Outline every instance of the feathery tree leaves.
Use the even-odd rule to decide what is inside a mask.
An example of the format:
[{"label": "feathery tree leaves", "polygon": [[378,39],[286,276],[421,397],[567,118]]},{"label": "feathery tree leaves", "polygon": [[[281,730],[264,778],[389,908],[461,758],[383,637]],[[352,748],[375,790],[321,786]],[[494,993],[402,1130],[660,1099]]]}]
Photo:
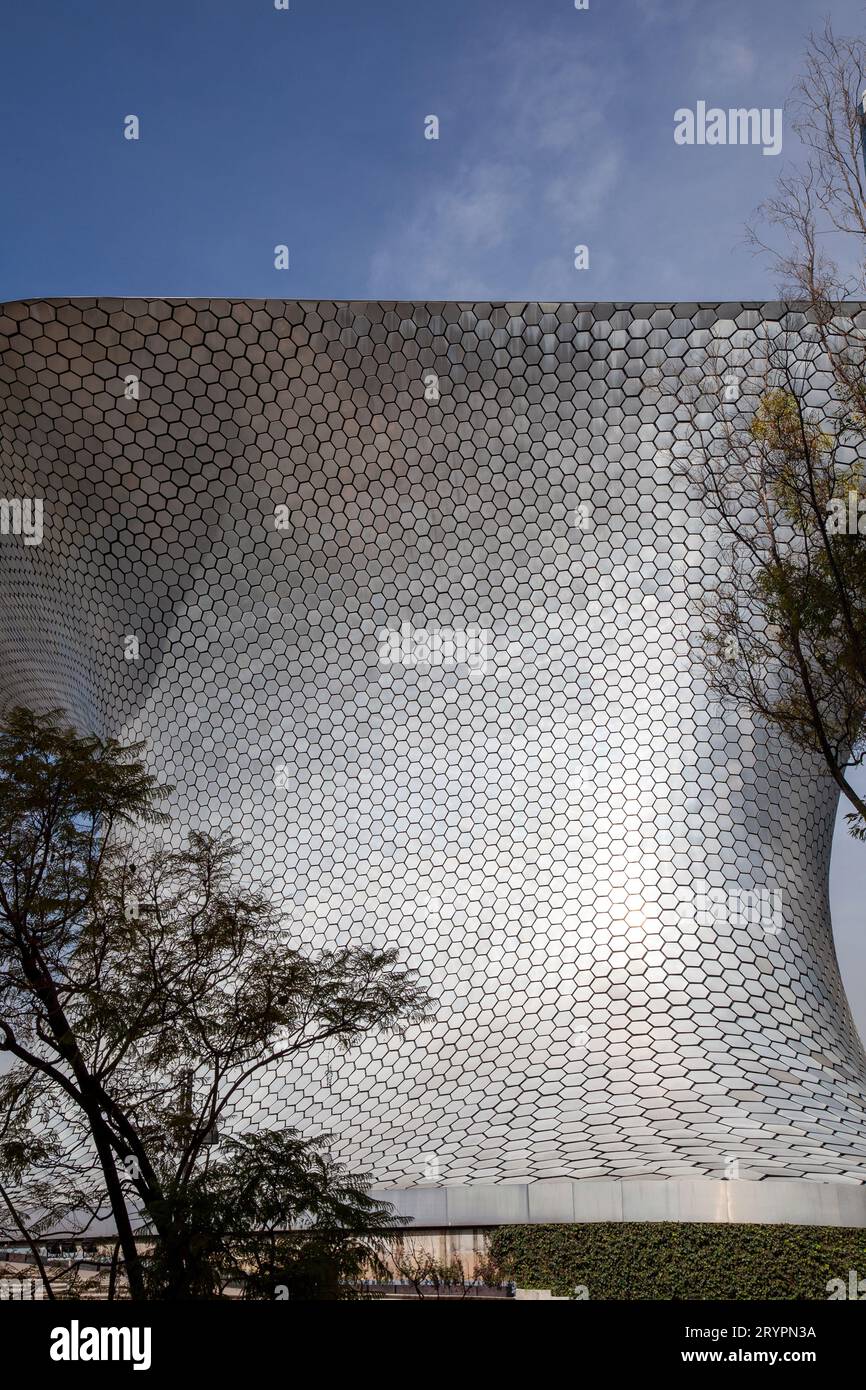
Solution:
[{"label": "feathery tree leaves", "polygon": [[[347,1048],[373,1032],[397,1030],[424,1016],[428,998],[411,972],[400,969],[395,950],[349,945],[309,955],[291,944],[280,911],[261,889],[240,882],[236,843],[194,832],[181,850],[144,838],[166,820],[157,807],[163,791],[140,763],[141,748],[79,735],[56,710],[41,715],[17,708],[0,731],[0,1047],[13,1065],[0,1080],[0,1179],[19,1228],[25,1218],[45,1230],[47,1217],[92,1225],[111,1212],[131,1297],[210,1297],[243,1267],[226,1242],[248,1250],[261,1289],[264,1251],[284,1261],[327,1250],[338,1285],[388,1226],[389,1212],[366,1195],[364,1184],[323,1155],[322,1140],[305,1140],[292,1130],[240,1132],[238,1104],[253,1077],[289,1069],[292,1058],[324,1045]],[[291,1225],[303,1212],[304,1234],[259,1245],[254,1223]],[[139,1253],[143,1229],[153,1237],[147,1259]]]}]

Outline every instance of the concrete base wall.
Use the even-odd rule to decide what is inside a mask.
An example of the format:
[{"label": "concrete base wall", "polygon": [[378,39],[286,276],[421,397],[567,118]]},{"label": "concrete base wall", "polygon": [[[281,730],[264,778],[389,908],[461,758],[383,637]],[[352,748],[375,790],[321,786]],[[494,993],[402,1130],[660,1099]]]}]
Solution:
[{"label": "concrete base wall", "polygon": [[620,1221],[680,1221],[866,1227],[866,1185],[799,1180],[629,1179],[598,1180],[379,1189],[374,1194],[391,1202],[406,1219],[406,1230],[470,1231],[509,1224]]}]

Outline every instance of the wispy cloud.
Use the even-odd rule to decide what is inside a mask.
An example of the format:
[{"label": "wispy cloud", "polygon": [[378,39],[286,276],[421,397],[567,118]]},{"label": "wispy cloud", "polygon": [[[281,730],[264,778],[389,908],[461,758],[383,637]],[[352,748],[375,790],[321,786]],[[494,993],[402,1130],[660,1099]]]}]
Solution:
[{"label": "wispy cloud", "polygon": [[757,54],[749,45],[741,41],[720,36],[705,36],[697,42],[692,72],[696,81],[734,81],[751,77],[757,70]]},{"label": "wispy cloud", "polygon": [[645,22],[652,24],[667,24],[683,22],[691,18],[695,12],[697,0],[636,0],[637,11]]},{"label": "wispy cloud", "polygon": [[[491,53],[482,73],[473,73],[473,95],[480,84],[488,99],[481,122],[477,118],[478,104],[456,102],[436,153],[445,167],[416,186],[411,206],[401,223],[393,224],[371,261],[371,293],[384,296],[503,293],[503,287],[514,280],[514,265],[537,263],[539,243],[561,246],[561,270],[570,264],[572,245],[587,238],[602,222],[616,188],[622,165],[622,144],[612,112],[618,79],[610,60],[594,64],[585,46],[566,50],[543,35],[513,35]],[[449,158],[448,139],[460,140],[459,151]]]}]

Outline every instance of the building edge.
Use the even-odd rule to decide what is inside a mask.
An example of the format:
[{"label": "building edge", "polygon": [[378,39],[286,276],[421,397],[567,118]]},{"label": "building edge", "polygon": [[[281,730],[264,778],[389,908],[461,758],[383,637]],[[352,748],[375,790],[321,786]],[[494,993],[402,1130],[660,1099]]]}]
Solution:
[{"label": "building edge", "polygon": [[829,1182],[806,1179],[745,1179],[638,1178],[442,1186],[373,1189],[372,1196],[393,1203],[407,1230],[461,1229],[547,1223],[632,1222],[670,1222],[768,1224],[866,1228],[866,1185],[855,1180]]}]

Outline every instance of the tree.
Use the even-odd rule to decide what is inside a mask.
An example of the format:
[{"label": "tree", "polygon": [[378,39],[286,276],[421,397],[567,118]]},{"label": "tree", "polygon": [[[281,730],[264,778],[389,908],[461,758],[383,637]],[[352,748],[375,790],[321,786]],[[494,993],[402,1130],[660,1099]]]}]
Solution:
[{"label": "tree", "polygon": [[[304,1219],[318,1241],[342,1228],[348,1241],[387,1228],[389,1212],[314,1144],[288,1130],[238,1134],[236,1104],[250,1080],[324,1043],[346,1047],[376,1030],[396,1030],[425,1015],[427,997],[412,973],[398,968],[396,951],[347,946],[311,956],[288,943],[280,913],[263,892],[238,880],[238,848],[228,839],[193,833],[180,851],[143,838],[166,820],[157,807],[162,789],[140,763],[141,747],[78,734],[57,709],[43,714],[16,708],[0,731],[0,1048],[14,1064],[0,1081],[1,1163],[20,1183],[27,1169],[29,1219],[45,1219],[41,1204],[49,1188],[53,1213],[82,1214],[89,1224],[110,1210],[131,1297],[209,1297],[218,1289],[229,1237],[248,1237],[274,1175],[284,1184],[273,1219]],[[152,1250],[145,1260],[138,1247],[142,1229],[152,1234]],[[36,1136],[53,1106],[49,1145]]]},{"label": "tree", "polygon": [[822,329],[829,327],[828,313],[842,302],[861,299],[866,289],[866,266],[863,259],[863,239],[866,235],[866,168],[863,143],[864,93],[866,86],[866,40],[837,36],[829,19],[820,33],[809,34],[803,72],[795,85],[790,104],[791,123],[800,140],[805,156],[793,171],[782,173],[775,193],[763,203],[747,233],[752,246],[774,266],[783,300],[817,309],[816,324]]},{"label": "tree", "polygon": [[411,1241],[400,1240],[397,1244],[391,1259],[396,1273],[411,1284],[418,1298],[423,1299],[430,1294],[438,1298],[440,1294],[442,1282],[440,1271],[440,1265],[432,1251]]},{"label": "tree", "polygon": [[682,469],[719,528],[719,578],[705,604],[704,652],[711,686],[723,699],[778,727],[797,747],[820,758],[852,808],[847,819],[854,834],[866,835],[866,804],[851,779],[851,769],[863,762],[866,712],[866,543],[847,523],[866,498],[866,482],[856,458],[856,440],[863,432],[854,406],[837,396],[819,417],[804,405],[804,360],[785,331],[764,343],[764,360],[757,379],[735,405],[698,386],[689,455]]},{"label": "tree", "polygon": [[[706,652],[711,685],[723,698],[780,728],[798,747],[821,758],[851,808],[846,819],[853,834],[866,837],[866,804],[850,775],[866,753],[866,483],[861,462],[866,441],[866,315],[847,301],[863,296],[866,279],[866,176],[863,137],[866,42],[837,37],[828,21],[822,33],[810,37],[804,74],[795,91],[792,121],[806,152],[802,166],[781,178],[776,194],[764,204],[750,238],[776,268],[785,312],[779,321],[766,323],[755,361],[729,353],[699,367],[690,361],[681,377],[679,438],[689,458],[680,466],[719,532],[721,575],[717,592],[707,605]],[[816,385],[824,398],[820,411],[808,409],[809,390]]]},{"label": "tree", "polygon": [[441,1261],[429,1248],[401,1236],[391,1250],[391,1261],[397,1274],[411,1284],[420,1300],[429,1297],[441,1298],[443,1293],[464,1299],[481,1284],[500,1286],[504,1278],[500,1265],[489,1253],[479,1256],[469,1265],[458,1254]]},{"label": "tree", "polygon": [[[202,1165],[182,1190],[168,1189],[167,1210],[183,1242],[183,1268],[188,1292],[199,1298],[217,1298],[230,1285],[241,1286],[244,1298],[321,1300],[361,1297],[360,1283],[371,1271],[385,1273],[383,1260],[389,1236],[399,1220],[390,1205],[376,1200],[367,1193],[365,1175],[350,1174],[332,1159],[325,1140],[303,1140],[291,1129],[248,1134],[224,1142],[218,1159]],[[174,1277],[177,1264],[167,1243],[162,1240],[147,1268],[149,1287],[161,1292]],[[184,1236],[187,1229],[195,1233],[191,1242]]]}]

